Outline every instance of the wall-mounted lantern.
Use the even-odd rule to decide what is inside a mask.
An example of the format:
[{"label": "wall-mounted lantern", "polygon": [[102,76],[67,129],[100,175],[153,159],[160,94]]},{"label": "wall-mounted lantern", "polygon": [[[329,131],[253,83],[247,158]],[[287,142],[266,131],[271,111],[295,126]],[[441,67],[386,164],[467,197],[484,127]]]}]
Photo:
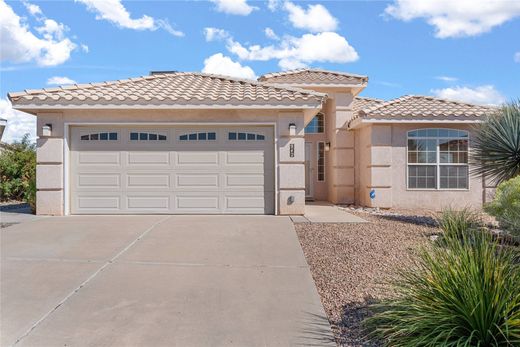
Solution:
[{"label": "wall-mounted lantern", "polygon": [[46,124],[42,126],[42,136],[45,137],[50,137],[52,134],[52,124]]},{"label": "wall-mounted lantern", "polygon": [[294,123],[290,123],[289,126],[289,135],[291,136],[295,136],[296,134],[296,125]]},{"label": "wall-mounted lantern", "polygon": [[326,142],[325,144],[325,148],[324,148],[327,153],[330,149],[330,145],[331,146],[330,142]]}]

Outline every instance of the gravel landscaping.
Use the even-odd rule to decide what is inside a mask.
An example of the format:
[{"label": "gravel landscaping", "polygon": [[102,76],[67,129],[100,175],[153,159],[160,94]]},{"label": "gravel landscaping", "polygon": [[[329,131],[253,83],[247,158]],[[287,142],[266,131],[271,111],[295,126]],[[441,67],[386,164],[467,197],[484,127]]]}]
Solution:
[{"label": "gravel landscaping", "polygon": [[367,304],[392,295],[385,283],[398,268],[410,265],[411,255],[422,245],[426,245],[437,232],[432,213],[387,212],[383,213],[373,213],[369,211],[348,211],[355,214],[371,223],[349,224],[314,224],[308,223],[294,224],[308,262],[339,346],[378,346],[377,341],[371,341],[365,338],[360,323],[369,314]]}]

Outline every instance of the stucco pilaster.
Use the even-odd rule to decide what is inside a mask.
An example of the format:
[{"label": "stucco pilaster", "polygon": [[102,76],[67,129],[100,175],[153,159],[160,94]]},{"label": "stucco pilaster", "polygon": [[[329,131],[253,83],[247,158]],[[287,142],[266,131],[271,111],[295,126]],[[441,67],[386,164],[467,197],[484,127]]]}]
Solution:
[{"label": "stucco pilaster", "polygon": [[[278,120],[278,176],[279,198],[278,202],[279,208],[279,214],[286,215],[299,215],[304,214],[305,204],[305,164],[304,112],[280,112]],[[291,134],[290,128],[290,124],[294,124],[295,128],[294,134]]]},{"label": "stucco pilaster", "polygon": [[[36,213],[39,215],[63,215],[63,163],[64,123],[62,113],[54,112],[45,112],[37,114],[37,135],[40,137],[37,141],[37,183],[36,181],[37,190]],[[50,137],[43,137],[42,129],[44,125],[51,125],[52,128]]]},{"label": "stucco pilaster", "polygon": [[336,93],[332,96],[329,120],[329,126],[327,129],[328,138],[330,139],[330,149],[327,157],[329,160],[327,167],[329,171],[329,200],[334,203],[353,203],[355,199],[355,194],[354,169],[355,165],[354,138],[355,134],[347,129],[349,120],[353,117],[353,112],[351,107],[354,99],[353,95],[349,93]]}]

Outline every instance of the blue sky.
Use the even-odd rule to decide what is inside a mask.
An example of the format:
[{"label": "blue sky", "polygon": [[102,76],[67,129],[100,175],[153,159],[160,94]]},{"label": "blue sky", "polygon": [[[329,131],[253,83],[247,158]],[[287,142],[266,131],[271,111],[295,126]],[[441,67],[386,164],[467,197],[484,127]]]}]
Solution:
[{"label": "blue sky", "polygon": [[268,72],[307,66],[369,75],[369,85],[361,95],[389,99],[407,94],[430,95],[484,104],[497,104],[520,96],[520,1],[477,1],[473,0],[449,1],[323,1],[313,2],[272,0],[268,1],[220,0],[206,2],[91,0],[63,1],[0,1],[0,117],[8,118],[9,124],[5,141],[12,141],[27,132],[34,133],[34,118],[12,110],[5,97],[7,92],[48,87],[54,84],[80,83],[120,79],[148,74],[152,70],[202,71],[252,78]]}]

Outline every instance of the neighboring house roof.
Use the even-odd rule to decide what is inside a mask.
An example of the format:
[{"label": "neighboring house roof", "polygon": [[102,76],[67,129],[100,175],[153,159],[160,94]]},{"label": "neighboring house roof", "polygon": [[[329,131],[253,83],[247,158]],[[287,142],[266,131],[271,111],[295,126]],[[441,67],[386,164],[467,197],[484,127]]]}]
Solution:
[{"label": "neighboring house roof", "polygon": [[351,125],[361,122],[384,121],[421,121],[440,122],[444,121],[461,122],[476,122],[481,121],[484,116],[491,114],[496,111],[496,107],[478,105],[426,96],[407,95],[402,97],[377,104],[371,107],[361,109],[356,115]]},{"label": "neighboring house roof", "polygon": [[266,74],[257,79],[262,82],[297,85],[320,85],[324,86],[337,85],[351,85],[355,86],[364,85],[368,82],[368,77],[363,75],[317,69],[303,68],[305,69],[299,69]]},{"label": "neighboring house roof", "polygon": [[188,72],[173,72],[115,81],[97,83],[81,84],[52,88],[33,90],[7,94],[13,105],[17,109],[68,108],[94,107],[107,108],[129,107],[134,108],[191,108],[232,108],[239,107],[256,108],[319,108],[326,97],[326,94],[302,89],[277,86],[254,81],[237,79],[225,76]]},{"label": "neighboring house roof", "polygon": [[368,97],[362,97],[356,96],[353,102],[352,108],[354,112],[356,114],[363,109],[370,108],[381,104],[385,102],[383,99],[372,98]]}]

